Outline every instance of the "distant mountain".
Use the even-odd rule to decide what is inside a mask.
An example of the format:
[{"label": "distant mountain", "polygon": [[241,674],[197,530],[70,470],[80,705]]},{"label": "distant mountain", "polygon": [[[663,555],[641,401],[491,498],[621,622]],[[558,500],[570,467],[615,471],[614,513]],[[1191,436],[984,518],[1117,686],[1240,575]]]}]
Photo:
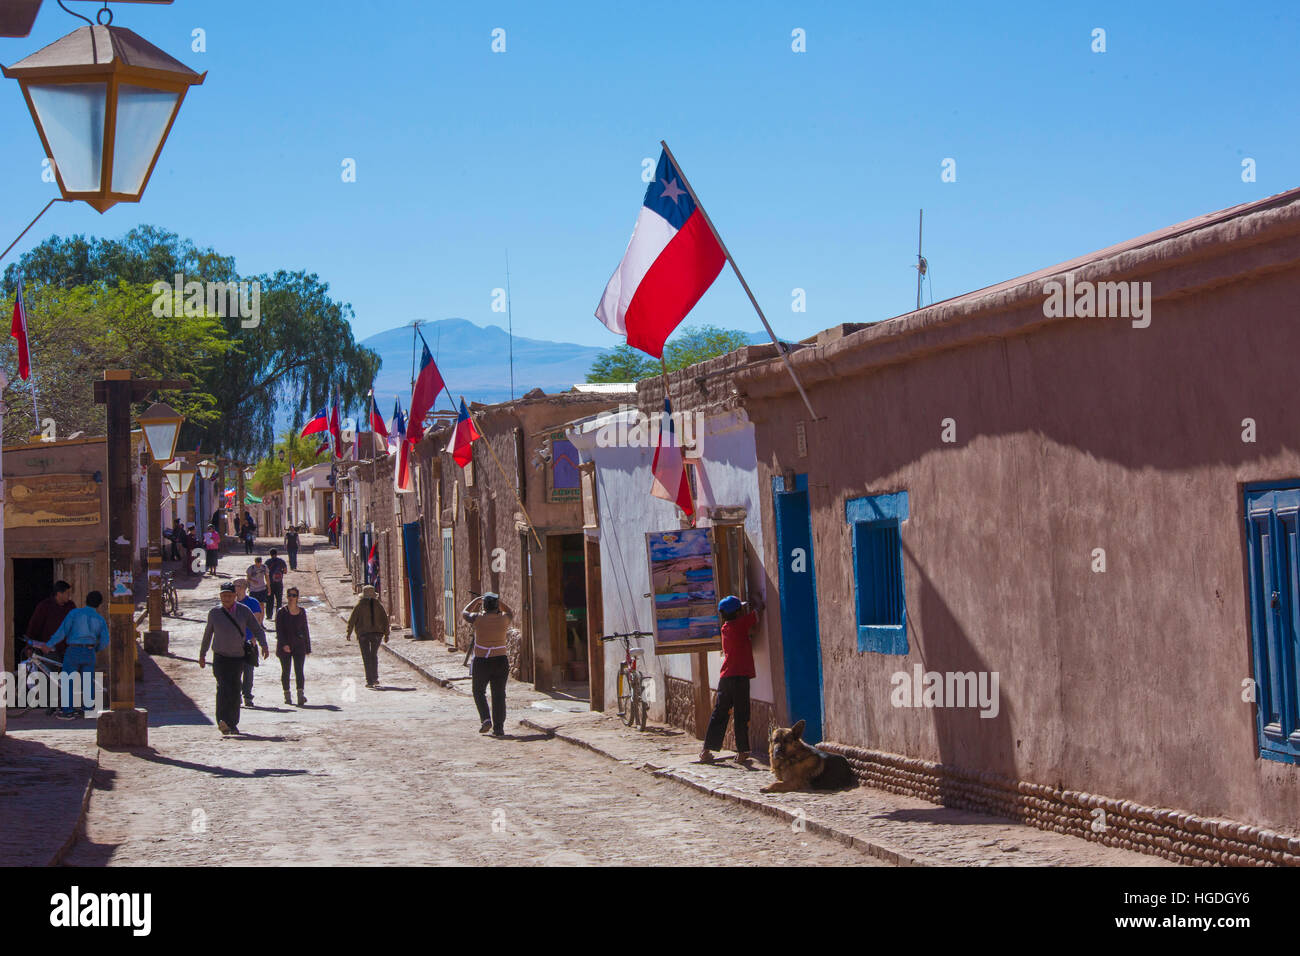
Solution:
[{"label": "distant mountain", "polygon": [[[453,318],[423,324],[420,329],[454,397],[485,403],[507,402],[510,398],[510,334],[496,325],[482,327],[463,319]],[[516,336],[513,341],[515,398],[538,386],[548,392],[569,390],[574,384],[584,382],[592,363],[606,348],[540,340]],[[391,415],[394,396],[401,395],[404,411],[409,404],[412,370],[412,331],[408,325],[379,333],[359,343],[377,352],[383,361],[374,387],[384,416]],[[450,407],[445,393],[436,407]]]},{"label": "distant mountain", "polygon": [[[456,401],[463,394],[467,400],[490,404],[510,400],[510,334],[496,325],[483,327],[458,317],[425,323],[420,329]],[[611,334],[608,347],[595,347],[515,336],[513,342],[515,398],[539,387],[547,392],[568,391],[574,384],[583,383],[593,362],[602,353],[617,346],[622,341]],[[394,396],[401,395],[404,410],[408,410],[412,372],[412,331],[408,325],[376,334],[359,343],[377,352],[383,361],[374,388],[384,417],[391,415]],[[768,341],[765,332],[748,333],[751,342]],[[445,393],[435,407],[451,407]]]}]

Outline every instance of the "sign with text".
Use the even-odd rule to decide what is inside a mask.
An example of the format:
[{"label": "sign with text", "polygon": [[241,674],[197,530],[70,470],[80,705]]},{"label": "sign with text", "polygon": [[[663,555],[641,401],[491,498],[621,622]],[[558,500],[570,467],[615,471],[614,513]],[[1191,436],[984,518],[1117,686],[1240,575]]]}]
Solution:
[{"label": "sign with text", "polygon": [[76,474],[55,475],[14,476],[7,479],[7,493],[4,503],[4,519],[6,528],[74,526],[99,524],[101,518],[101,489],[91,476]]}]

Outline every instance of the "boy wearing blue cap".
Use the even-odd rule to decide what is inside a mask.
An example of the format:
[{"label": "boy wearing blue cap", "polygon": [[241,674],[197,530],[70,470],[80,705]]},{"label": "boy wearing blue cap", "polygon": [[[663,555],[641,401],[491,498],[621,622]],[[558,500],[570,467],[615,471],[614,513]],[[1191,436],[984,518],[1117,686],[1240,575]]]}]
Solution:
[{"label": "boy wearing blue cap", "polygon": [[758,623],[758,612],[762,610],[761,602],[756,606],[746,605],[733,595],[728,595],[717,604],[722,623],[721,632],[723,658],[715,706],[706,731],[704,746],[699,758],[701,763],[710,763],[714,760],[712,752],[721,748],[730,713],[734,710],[734,728],[738,763],[749,760],[750,681],[756,676],[750,634]]}]

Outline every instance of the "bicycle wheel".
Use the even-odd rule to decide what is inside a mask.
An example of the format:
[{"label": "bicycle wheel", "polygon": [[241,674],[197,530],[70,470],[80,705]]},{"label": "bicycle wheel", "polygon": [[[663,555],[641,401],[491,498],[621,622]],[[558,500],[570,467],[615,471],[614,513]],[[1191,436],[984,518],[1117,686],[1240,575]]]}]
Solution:
[{"label": "bicycle wheel", "polygon": [[625,665],[621,665],[618,675],[617,698],[619,714],[625,724],[630,727],[633,725],[635,717],[632,707],[633,698],[632,683]]},{"label": "bicycle wheel", "polygon": [[178,593],[174,587],[169,587],[164,596],[165,602],[165,610],[168,616],[175,618],[179,617],[178,608]]},{"label": "bicycle wheel", "polygon": [[643,696],[643,676],[638,673],[633,687],[632,702],[632,709],[634,716],[634,720],[630,726],[634,724],[640,732],[645,730],[648,714],[648,705]]}]

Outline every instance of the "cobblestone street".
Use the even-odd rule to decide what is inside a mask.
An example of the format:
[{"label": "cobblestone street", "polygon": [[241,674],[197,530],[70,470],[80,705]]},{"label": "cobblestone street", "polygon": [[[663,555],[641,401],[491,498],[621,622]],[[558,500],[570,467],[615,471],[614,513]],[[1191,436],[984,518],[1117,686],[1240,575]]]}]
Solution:
[{"label": "cobblestone street", "polygon": [[[83,834],[64,861],[69,865],[380,864],[800,864],[881,865],[871,856],[749,809],[728,804],[523,727],[512,713],[505,741],[479,735],[473,703],[464,695],[438,686],[385,654],[381,659],[382,690],[365,689],[358,645],[343,641],[344,624],[323,602],[310,552],[289,580],[301,588],[312,626],[314,653],[307,659],[307,707],[284,705],[274,656],[258,669],[254,708],[241,716],[239,737],[221,738],[213,720],[213,673],[196,666],[204,613],[214,603],[218,582],[210,578],[181,596],[184,621],[169,619],[171,657],[146,658],[137,700],[149,713],[150,748],[144,752],[102,752]],[[248,564],[243,555],[225,555],[219,567],[223,578]]]}]

